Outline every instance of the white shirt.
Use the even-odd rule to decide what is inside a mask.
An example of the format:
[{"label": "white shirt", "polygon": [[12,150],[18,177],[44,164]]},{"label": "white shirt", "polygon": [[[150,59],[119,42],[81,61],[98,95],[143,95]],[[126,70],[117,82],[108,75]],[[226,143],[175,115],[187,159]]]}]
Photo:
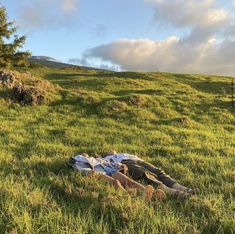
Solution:
[{"label": "white shirt", "polygon": [[110,175],[124,168],[122,164],[109,161],[106,160],[102,158],[86,157],[82,155],[77,155],[72,158],[75,160],[75,163],[72,165],[74,169],[76,169],[86,174],[88,174],[92,171],[98,172],[103,174]]},{"label": "white shirt", "polygon": [[121,154],[116,154],[104,157],[106,158],[103,158],[107,161],[116,163],[120,163],[124,160],[142,161],[144,161],[138,157],[137,156],[124,153]]}]

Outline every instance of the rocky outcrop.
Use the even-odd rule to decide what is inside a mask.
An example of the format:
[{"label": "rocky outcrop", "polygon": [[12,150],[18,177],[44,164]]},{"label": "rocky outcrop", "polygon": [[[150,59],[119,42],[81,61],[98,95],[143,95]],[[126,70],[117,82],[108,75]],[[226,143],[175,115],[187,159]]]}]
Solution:
[{"label": "rocky outcrop", "polygon": [[6,87],[8,88],[12,88],[15,84],[16,80],[14,74],[12,72],[3,70],[1,71],[0,72],[0,84],[1,84]]},{"label": "rocky outcrop", "polygon": [[32,86],[27,86],[20,83],[19,83],[13,87],[12,92],[13,99],[21,104],[26,105],[24,104],[38,105],[42,104],[44,102],[45,98],[45,92],[42,90]]}]

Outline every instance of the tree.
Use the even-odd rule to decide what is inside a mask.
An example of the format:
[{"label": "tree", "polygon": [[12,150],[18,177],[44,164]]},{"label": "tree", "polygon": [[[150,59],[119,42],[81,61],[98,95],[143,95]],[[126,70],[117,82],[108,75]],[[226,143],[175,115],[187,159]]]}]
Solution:
[{"label": "tree", "polygon": [[16,35],[17,28],[14,26],[14,22],[8,22],[6,9],[2,6],[0,4],[0,69],[1,67],[8,68],[14,66],[24,66],[27,64],[27,60],[30,55],[31,54],[27,51],[28,52],[22,52],[18,51],[18,48],[22,48],[25,42],[26,37],[24,36],[20,36]]}]

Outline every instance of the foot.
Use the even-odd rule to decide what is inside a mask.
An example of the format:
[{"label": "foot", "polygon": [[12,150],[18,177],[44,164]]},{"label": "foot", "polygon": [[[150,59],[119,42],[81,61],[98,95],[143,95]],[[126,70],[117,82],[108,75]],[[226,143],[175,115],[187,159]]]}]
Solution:
[{"label": "foot", "polygon": [[193,195],[199,192],[199,189],[194,189],[183,186],[177,183],[172,187],[172,188],[179,191],[184,191],[182,192],[188,193],[192,195]]},{"label": "foot", "polygon": [[170,188],[162,184],[163,185],[160,185],[156,188],[161,190],[168,194],[173,194],[173,195],[179,190],[173,189],[175,188]]},{"label": "foot", "polygon": [[199,189],[195,189],[187,188],[185,190],[181,190],[192,195],[194,195],[198,193],[199,191]]},{"label": "foot", "polygon": [[166,195],[165,192],[160,189],[156,189],[154,193],[154,196],[157,200],[162,201],[166,199]]},{"label": "foot", "polygon": [[114,181],[112,182],[115,189],[118,190],[118,189],[124,191],[125,191],[125,188],[121,185],[120,181],[116,180],[112,180]]},{"label": "foot", "polygon": [[144,192],[145,199],[147,202],[151,200],[154,192],[154,190],[153,186],[149,185],[148,184],[145,188],[145,194]]},{"label": "foot", "polygon": [[175,194],[175,196],[179,199],[189,199],[187,198],[191,197],[192,194],[187,193],[183,191],[178,190]]}]

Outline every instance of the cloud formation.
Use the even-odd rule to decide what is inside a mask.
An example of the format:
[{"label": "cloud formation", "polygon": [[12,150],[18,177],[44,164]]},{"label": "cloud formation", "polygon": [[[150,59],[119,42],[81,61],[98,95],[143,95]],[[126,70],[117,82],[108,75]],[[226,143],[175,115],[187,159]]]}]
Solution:
[{"label": "cloud formation", "polygon": [[22,5],[21,9],[18,13],[19,17],[19,23],[22,28],[31,30],[40,28],[41,29],[43,28],[60,27],[69,25],[74,18],[75,14],[78,10],[78,0],[36,0],[32,1],[26,0],[22,0]]},{"label": "cloud formation", "polygon": [[234,28],[235,22],[231,12],[225,9],[218,7],[215,0],[143,0],[148,4],[152,4],[155,10],[154,19],[157,25],[162,24],[162,25],[185,31],[184,36],[171,36],[161,41],[157,41],[146,39],[123,39],[114,41],[110,43],[92,48],[86,51],[84,55],[84,59],[95,58],[99,58],[104,61],[108,61],[118,65],[123,69],[127,70],[160,71],[198,73],[221,74],[234,75],[235,59],[235,43],[234,38],[235,32]]},{"label": "cloud formation", "polygon": [[109,61],[115,64],[120,65],[122,69],[126,70],[145,71],[158,71],[179,72],[196,73],[221,74],[234,75],[235,59],[235,41],[224,41],[219,44],[216,40],[210,39],[201,43],[197,43],[193,45],[184,41],[177,37],[170,37],[162,41],[154,41],[146,39],[132,40],[125,39],[116,41],[106,45],[99,46],[87,51],[84,57],[88,58],[95,57],[100,58],[105,61]]},{"label": "cloud formation", "polygon": [[100,60],[97,64],[97,60],[94,64],[94,61],[92,61],[84,57],[82,59],[76,58],[72,58],[67,61],[70,64],[78,65],[80,66],[91,67],[95,67],[101,69],[107,70],[120,71],[120,66],[112,64],[113,63],[107,62],[100,62]]},{"label": "cloud formation", "polygon": [[77,4],[75,0],[63,0],[61,6],[62,9],[65,13],[69,13],[76,10],[77,8]]},{"label": "cloud formation", "polygon": [[212,27],[217,26],[224,23],[228,20],[229,16],[228,12],[224,9],[218,8],[214,0],[145,0],[146,3],[150,3],[154,6],[155,10],[154,18],[158,21],[160,21],[165,24],[169,24],[176,27]]}]

